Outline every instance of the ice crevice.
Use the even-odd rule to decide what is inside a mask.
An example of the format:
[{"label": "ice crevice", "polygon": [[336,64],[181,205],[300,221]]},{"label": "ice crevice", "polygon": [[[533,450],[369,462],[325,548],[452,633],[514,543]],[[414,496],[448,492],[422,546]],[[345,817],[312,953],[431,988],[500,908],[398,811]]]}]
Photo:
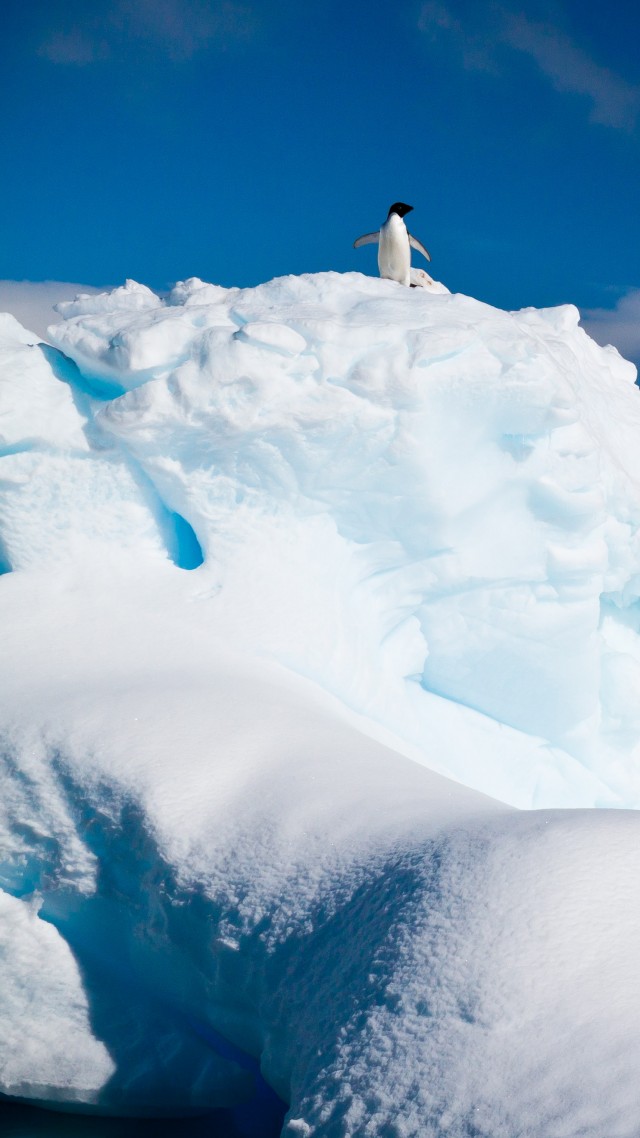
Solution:
[{"label": "ice crevice", "polygon": [[[138,542],[165,552],[179,568],[193,569],[203,562],[202,550],[190,524],[175,511],[166,507],[146,474],[115,438],[106,436],[95,413],[101,402],[112,400],[126,389],[120,385],[85,377],[74,361],[47,344],[3,344],[0,339],[0,356],[6,358],[4,396],[0,423],[0,533],[1,563],[4,572],[38,563],[56,547],[60,556],[68,555],[72,547],[90,534],[94,540],[113,545],[118,538],[125,549],[134,547]],[[29,516],[28,533],[21,519],[26,511]]]},{"label": "ice crevice", "polygon": [[37,345],[38,349],[43,355],[57,379],[68,385],[80,414],[89,420],[92,402],[106,402],[125,393],[126,387],[114,381],[109,381],[97,376],[83,373],[77,363],[58,349],[47,344],[42,343]]},{"label": "ice crevice", "polygon": [[[60,849],[49,840],[49,858],[43,856],[42,841],[36,843],[19,882],[14,880],[9,893],[36,907],[37,919],[56,929],[71,952],[81,974],[91,1034],[107,1050],[113,1069],[109,1079],[84,1099],[85,1106],[126,1114],[134,1103],[136,1112],[155,1114],[201,1112],[250,1098],[257,1077],[261,1096],[266,1094],[256,1061],[218,1034],[202,1010],[208,1004],[206,977],[181,968],[181,941],[194,937],[206,946],[208,923],[217,917],[214,907],[208,914],[200,893],[178,888],[174,875],[158,853],[135,804],[102,800],[99,808],[64,776],[78,837],[97,867],[94,892],[79,891],[68,882],[53,888]],[[56,1096],[53,1089],[4,1086],[4,1092],[51,1102]],[[16,835],[27,841],[30,830],[16,828]],[[134,850],[137,869],[126,867]],[[173,945],[171,929],[181,931]],[[5,865],[2,876],[5,890],[8,884]]]}]

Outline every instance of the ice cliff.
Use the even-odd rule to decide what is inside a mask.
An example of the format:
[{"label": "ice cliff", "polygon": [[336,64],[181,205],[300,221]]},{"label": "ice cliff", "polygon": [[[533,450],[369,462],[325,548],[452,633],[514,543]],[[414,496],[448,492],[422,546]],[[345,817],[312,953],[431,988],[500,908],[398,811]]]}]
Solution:
[{"label": "ice cliff", "polygon": [[2,627],[0,861],[0,1090],[15,1097],[106,1112],[189,1113],[264,1095],[257,1071],[290,1106],[286,1130],[292,1136],[636,1138],[639,1101],[638,887],[640,816],[631,809],[587,811],[584,806],[637,807],[640,799],[640,399],[633,366],[587,338],[572,307],[505,313],[436,285],[410,290],[385,281],[332,273],[279,279],[246,291],[183,281],[164,301],[138,283],[66,303],[43,345],[8,316],[0,317],[0,617]]}]

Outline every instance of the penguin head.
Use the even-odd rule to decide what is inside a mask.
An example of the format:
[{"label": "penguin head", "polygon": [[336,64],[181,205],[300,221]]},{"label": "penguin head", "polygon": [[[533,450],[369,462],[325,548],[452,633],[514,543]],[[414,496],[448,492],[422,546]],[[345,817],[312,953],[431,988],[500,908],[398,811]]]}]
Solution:
[{"label": "penguin head", "polygon": [[388,214],[388,219],[392,214],[396,214],[402,218],[409,212],[413,210],[413,207],[401,202],[395,202],[390,208]]}]

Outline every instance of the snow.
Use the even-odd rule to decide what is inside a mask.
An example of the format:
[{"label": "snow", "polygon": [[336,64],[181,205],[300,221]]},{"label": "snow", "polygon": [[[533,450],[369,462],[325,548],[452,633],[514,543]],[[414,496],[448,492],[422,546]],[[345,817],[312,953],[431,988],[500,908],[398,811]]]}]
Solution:
[{"label": "snow", "polygon": [[45,337],[47,327],[56,317],[55,305],[66,299],[73,299],[80,293],[97,293],[104,290],[97,287],[50,280],[38,282],[21,280],[0,280],[0,313],[10,312],[25,328],[33,331],[39,339]]},{"label": "snow", "polygon": [[0,1091],[16,1098],[107,1113],[190,1114],[262,1095],[257,1073],[290,1105],[284,1133],[332,1138],[360,1135],[582,1138],[636,1138],[639,1103],[638,872],[640,705],[640,410],[633,366],[589,340],[573,307],[505,313],[429,281],[412,290],[357,274],[325,273],[230,290],[196,280],[181,282],[164,301],[138,283],[64,302],[43,346],[7,315],[0,319],[0,617],[2,623],[0,866]]},{"label": "snow", "polygon": [[[21,1096],[37,1093],[34,1083],[34,1071],[41,1086],[59,1088],[60,1096],[70,1103],[100,1088],[111,1076],[115,1067],[104,1044],[94,1037],[90,1029],[86,994],[83,990],[79,968],[67,943],[52,925],[38,918],[37,904],[24,903],[2,891],[0,895],[0,957],[3,963],[2,985],[0,989],[0,1020],[2,1024],[3,1086],[8,1093]],[[40,1014],[43,1004],[47,1010],[45,1018]],[[53,1050],[52,1039],[60,1042]]]},{"label": "snow", "polygon": [[[635,752],[626,738],[621,756],[610,731],[602,660],[616,654],[616,610],[631,610],[637,593],[639,416],[634,368],[611,350],[600,350],[579,327],[575,308],[504,313],[466,297],[417,289],[406,292],[355,273],[274,280],[253,290],[220,290],[196,280],[180,284],[165,303],[130,282],[117,292],[111,312],[104,297],[86,297],[60,307],[66,321],[49,331],[53,342],[83,369],[128,392],[97,409],[92,420],[144,475],[168,509],[187,521],[206,557],[201,576],[225,593],[218,624],[224,640],[267,653],[331,690],[355,710],[382,723],[420,750],[448,710],[424,691],[456,703],[489,717],[490,752],[500,751],[504,724],[525,735],[519,743],[508,743],[500,776],[487,786],[485,764],[439,765],[439,769],[519,806],[574,804],[638,805]],[[548,764],[551,781],[567,782],[567,792],[522,789],[514,780],[513,747],[529,749],[529,767]],[[615,711],[634,730],[636,700]],[[606,601],[609,629],[600,626]]]}]

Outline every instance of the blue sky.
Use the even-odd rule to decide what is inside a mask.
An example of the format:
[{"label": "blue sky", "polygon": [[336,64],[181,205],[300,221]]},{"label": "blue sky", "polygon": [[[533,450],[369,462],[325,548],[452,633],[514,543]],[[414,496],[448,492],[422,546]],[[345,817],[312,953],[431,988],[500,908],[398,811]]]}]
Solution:
[{"label": "blue sky", "polygon": [[597,324],[627,327],[627,353],[640,357],[640,60],[640,10],[635,2],[586,6],[573,0],[491,3],[456,0],[335,0],[101,0],[4,0],[1,10],[2,145],[0,278],[115,284],[130,276],[159,289],[191,274],[226,285],[248,285],[287,272],[358,269],[375,274],[375,247],[353,250],[354,237],[381,224],[392,200],[412,203],[411,228],[432,252],[431,273],[450,287],[507,308],[574,302]]}]

